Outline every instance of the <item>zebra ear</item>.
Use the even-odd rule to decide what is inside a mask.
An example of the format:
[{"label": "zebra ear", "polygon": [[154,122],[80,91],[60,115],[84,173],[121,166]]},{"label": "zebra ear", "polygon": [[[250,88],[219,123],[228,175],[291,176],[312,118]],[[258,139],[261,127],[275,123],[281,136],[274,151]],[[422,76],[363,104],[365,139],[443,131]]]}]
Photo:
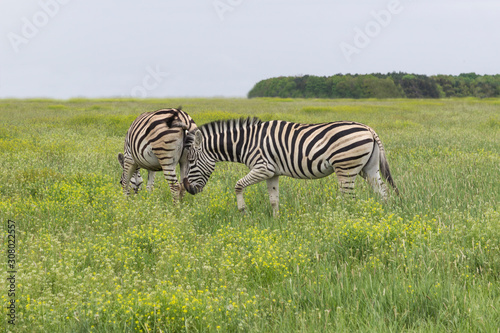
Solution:
[{"label": "zebra ear", "polygon": [[201,147],[202,142],[203,138],[202,134],[200,130],[197,130],[195,133],[195,135],[194,146],[199,148],[200,147]]},{"label": "zebra ear", "polygon": [[124,168],[124,155],[121,153],[119,153],[118,156],[118,160],[122,168]]}]

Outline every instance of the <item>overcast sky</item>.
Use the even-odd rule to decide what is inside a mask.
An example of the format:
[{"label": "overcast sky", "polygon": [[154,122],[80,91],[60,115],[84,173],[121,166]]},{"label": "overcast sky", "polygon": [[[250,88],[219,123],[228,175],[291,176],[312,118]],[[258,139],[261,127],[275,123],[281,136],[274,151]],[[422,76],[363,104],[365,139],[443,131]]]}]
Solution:
[{"label": "overcast sky", "polygon": [[64,99],[74,97],[164,97],[211,96],[244,97],[257,81],[271,77],[308,74],[329,76],[338,73],[362,73],[402,71],[423,74],[456,74],[467,72],[482,74],[500,74],[500,1],[496,0],[284,0],[202,0],[180,1],[158,0],[139,1],[135,0],[0,0],[0,97],[47,97]]}]

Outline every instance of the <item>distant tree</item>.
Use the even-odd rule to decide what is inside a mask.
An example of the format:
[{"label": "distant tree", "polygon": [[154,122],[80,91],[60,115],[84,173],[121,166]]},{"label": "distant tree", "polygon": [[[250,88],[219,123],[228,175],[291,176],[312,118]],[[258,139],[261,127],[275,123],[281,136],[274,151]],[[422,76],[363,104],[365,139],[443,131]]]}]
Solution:
[{"label": "distant tree", "polygon": [[337,85],[337,93],[339,98],[363,98],[364,96],[362,86],[360,81],[355,77],[350,75],[346,75]]},{"label": "distant tree", "polygon": [[323,77],[307,75],[291,77],[277,77],[260,81],[248,92],[248,97],[290,97],[321,98],[427,98],[460,97],[470,96],[485,97],[500,96],[500,75],[486,75],[482,76],[475,73],[464,73],[457,76],[445,75],[428,76],[401,72],[392,72],[387,74],[377,73],[365,75],[355,74],[338,74],[328,77]]},{"label": "distant tree", "polygon": [[494,77],[490,76],[485,76],[481,77],[476,77],[473,90],[474,92],[474,96],[484,98],[494,97],[499,95],[499,83]]},{"label": "distant tree", "polygon": [[463,73],[459,74],[459,77],[468,80],[473,81],[477,79],[479,75],[473,72],[469,73]]},{"label": "distant tree", "polygon": [[383,78],[382,76],[378,77],[373,75],[367,75],[363,77],[363,81],[364,95],[371,98],[397,98],[403,96],[402,92],[396,85],[393,80],[389,77]]},{"label": "distant tree", "polygon": [[455,79],[453,76],[449,75],[437,75],[435,78],[437,84],[441,87],[441,91],[442,91],[444,95],[443,97],[452,97],[456,96],[455,83]]},{"label": "distant tree", "polygon": [[424,75],[406,74],[400,79],[399,83],[403,89],[406,97],[409,98],[440,98],[440,93],[436,81],[432,78],[428,77]]},{"label": "distant tree", "polygon": [[328,96],[326,77],[309,76],[305,87],[305,93],[304,97],[309,98],[327,98]]},{"label": "distant tree", "polygon": [[331,86],[329,96],[331,98],[341,98],[341,93],[337,91],[337,85],[343,80],[343,76],[342,74],[338,74],[329,78],[328,81],[330,82],[329,85]]}]

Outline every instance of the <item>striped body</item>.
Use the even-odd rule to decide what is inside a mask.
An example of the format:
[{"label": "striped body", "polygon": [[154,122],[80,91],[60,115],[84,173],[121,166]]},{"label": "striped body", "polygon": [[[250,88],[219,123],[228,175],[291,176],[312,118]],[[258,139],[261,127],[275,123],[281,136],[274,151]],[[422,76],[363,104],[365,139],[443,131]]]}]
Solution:
[{"label": "striped body", "polygon": [[282,175],[302,179],[319,179],[335,172],[343,192],[353,192],[355,177],[359,174],[366,178],[383,197],[387,196],[385,184],[381,181],[379,168],[387,180],[396,188],[390,175],[382,144],[374,131],[368,126],[358,123],[347,121],[317,124],[302,124],[280,121],[263,122],[254,118],[214,122],[201,126],[195,136],[187,146],[189,163],[187,177],[183,184],[190,193],[196,193],[202,190],[215,166],[215,162],[226,161],[245,163],[251,171],[237,182],[235,189],[237,196],[239,209],[244,210],[245,206],[242,194],[245,187],[266,179],[274,214],[278,211],[278,177]]},{"label": "striped body", "polygon": [[196,129],[196,125],[189,115],[180,109],[163,109],[152,112],[147,112],[138,116],[131,125],[126,135],[124,147],[124,154],[119,154],[118,159],[123,169],[122,177],[120,182],[123,187],[125,195],[129,193],[129,183],[137,194],[142,181],[139,170],[141,168],[148,170],[148,183],[147,188],[151,192],[154,182],[154,173],[157,171],[163,171],[165,177],[169,184],[174,200],[179,199],[182,195],[182,189],[177,180],[175,169],[177,164],[181,158],[184,140],[186,131],[190,131]]}]

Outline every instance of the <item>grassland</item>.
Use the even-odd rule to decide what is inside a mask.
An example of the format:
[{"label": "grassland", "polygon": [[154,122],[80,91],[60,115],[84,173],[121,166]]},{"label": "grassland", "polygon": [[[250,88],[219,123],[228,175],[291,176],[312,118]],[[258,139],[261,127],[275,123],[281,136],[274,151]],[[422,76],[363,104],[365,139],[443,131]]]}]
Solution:
[{"label": "grassland", "polygon": [[[229,331],[256,332],[500,332],[500,99],[413,100],[305,100],[265,99],[246,99],[89,100],[0,100],[0,188],[1,254],[0,328],[18,332],[225,332]],[[341,197],[334,176],[309,182],[281,177],[280,184],[281,213],[273,220],[265,183],[249,187],[245,195],[250,214],[242,217],[237,210],[233,186],[247,171],[243,165],[220,163],[203,193],[196,196],[187,195],[179,206],[173,206],[166,180],[157,174],[155,191],[125,198],[118,184],[121,170],[115,156],[123,149],[124,136],[132,120],[141,112],[181,105],[198,123],[251,115],[265,120],[280,119],[308,123],[341,120],[361,121],[375,129],[385,145],[392,173],[402,193],[383,203],[361,179],[357,184],[355,199]],[[7,323],[7,219],[16,220],[16,328]]]}]

